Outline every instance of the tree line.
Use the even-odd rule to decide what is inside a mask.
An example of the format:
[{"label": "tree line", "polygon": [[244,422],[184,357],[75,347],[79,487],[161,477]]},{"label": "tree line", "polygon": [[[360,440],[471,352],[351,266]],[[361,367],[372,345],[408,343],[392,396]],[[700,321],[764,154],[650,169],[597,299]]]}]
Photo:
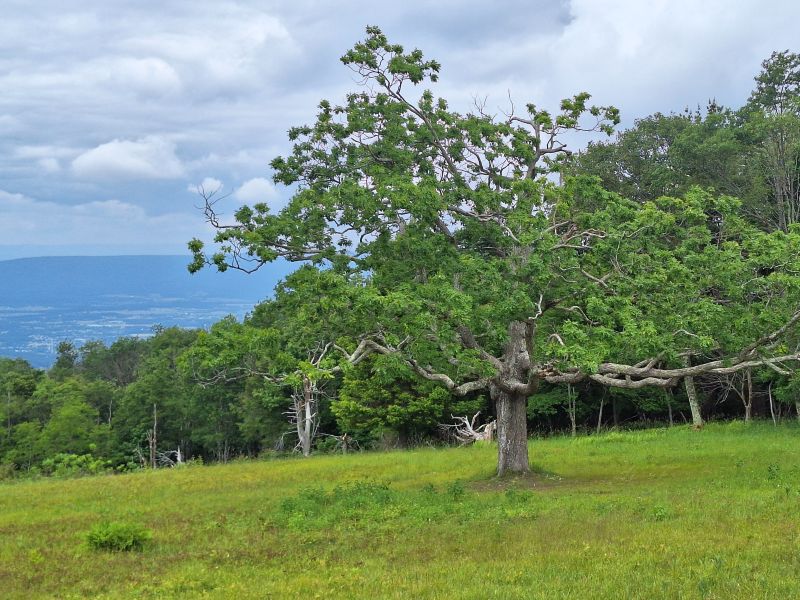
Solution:
[{"label": "tree line", "polygon": [[[764,61],[749,100],[737,110],[710,101],[705,109],[649,116],[619,134],[617,108],[592,105],[586,92],[563,100],[555,112],[530,104],[492,112],[483,103],[462,114],[423,86],[437,83],[440,65],[417,50],[407,52],[373,27],[342,59],[364,85],[339,104],[322,101],[314,125],[291,128],[292,153],[272,161],[275,182],[295,189],[291,202],[276,215],[265,203],[242,207],[228,220],[217,212],[215,193],[203,196],[206,218],[217,230],[216,245],[210,252],[194,239],[192,272],[206,266],[254,272],[279,256],[303,264],[242,322],[229,318],[204,331],[161,330],[151,339],[63,348],[49,373],[37,372],[18,360],[0,363],[6,398],[2,461],[23,469],[43,466],[55,453],[90,454],[119,465],[149,464],[175,456],[222,460],[277,448],[298,451],[413,443],[438,438],[443,424],[477,413],[497,421],[498,472],[526,472],[528,431],[572,430],[659,421],[701,424],[710,417],[771,416],[775,421],[797,413],[800,291],[800,57],[779,51]],[[575,154],[563,139],[573,130],[605,133],[609,138]]]}]

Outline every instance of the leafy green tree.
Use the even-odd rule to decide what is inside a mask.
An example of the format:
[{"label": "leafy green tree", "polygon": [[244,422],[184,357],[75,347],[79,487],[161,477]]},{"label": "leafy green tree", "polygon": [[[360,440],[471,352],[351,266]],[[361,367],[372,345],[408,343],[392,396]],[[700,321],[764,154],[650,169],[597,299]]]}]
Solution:
[{"label": "leafy green tree", "polygon": [[7,462],[16,465],[20,468],[25,470],[29,470],[44,457],[41,453],[41,446],[40,442],[41,430],[41,425],[35,421],[23,422],[15,425],[12,431],[12,444],[10,449],[6,453],[4,459]]},{"label": "leafy green tree", "polygon": [[25,419],[25,408],[33,394],[44,372],[33,368],[28,362],[21,359],[10,359],[0,358],[0,427],[3,432],[0,452],[10,444],[12,427]]},{"label": "leafy green tree", "polygon": [[[139,367],[137,379],[125,388],[112,419],[112,426],[119,454],[116,459],[123,462],[135,459],[153,425],[154,406],[157,417],[158,448],[174,451],[180,449],[183,456],[191,457],[195,451],[193,431],[199,428],[204,418],[209,418],[204,404],[196,404],[198,389],[184,377],[180,367],[180,357],[195,342],[198,331],[175,328],[165,328],[148,341],[146,356]],[[203,452],[202,443],[197,450]]]},{"label": "leafy green tree", "polygon": [[75,374],[79,355],[78,351],[73,343],[65,340],[59,343],[57,347],[57,353],[56,360],[53,366],[50,370],[50,376],[55,379],[63,379]]},{"label": "leafy green tree", "polygon": [[449,422],[453,415],[470,415],[486,410],[484,397],[478,396],[463,398],[454,398],[445,388],[419,377],[404,362],[398,361],[393,356],[378,355],[344,371],[343,381],[336,398],[331,405],[331,409],[336,418],[340,430],[356,437],[362,443],[371,441],[384,432],[394,432],[400,444],[404,445],[414,440],[432,436],[438,431],[440,423]]},{"label": "leafy green tree", "polygon": [[108,347],[101,341],[92,341],[85,344],[80,348],[80,372],[89,379],[98,379],[110,382],[119,387],[125,387],[136,379],[138,368],[146,353],[148,346],[147,340],[130,337],[123,337],[118,339]]},{"label": "leafy green tree", "polygon": [[800,55],[787,51],[775,52],[762,63],[762,71],[756,78],[756,87],[742,111],[747,121],[747,126],[758,145],[754,154],[763,179],[771,192],[770,201],[767,205],[766,217],[772,226],[785,231],[794,223],[800,223]]},{"label": "leafy green tree", "polygon": [[[609,130],[618,118],[614,108],[589,106],[587,93],[563,101],[556,115],[528,104],[525,113],[498,118],[482,112],[459,114],[429,91],[416,92],[418,83],[437,81],[439,64],[391,42],[376,28],[368,28],[367,37],[342,58],[365,83],[340,106],[322,101],[315,125],[291,129],[293,153],[272,162],[276,182],[298,187],[288,206],[273,216],[265,203],[239,209],[231,224],[222,224],[208,201],[205,214],[219,227],[217,252],[206,257],[201,241],[191,241],[195,270],[208,262],[222,269],[246,265],[249,270],[279,257],[328,263],[334,272],[352,271],[364,279],[352,296],[360,333],[343,335],[333,347],[343,363],[357,363],[370,353],[401,361],[418,375],[462,396],[487,389],[495,405],[498,427],[498,473],[528,471],[526,402],[542,382],[574,385],[585,381],[631,389],[649,386],[672,387],[683,377],[797,360],[798,351],[779,344],[797,322],[799,232],[762,235],[736,216],[737,201],[691,189],[684,197],[637,203],[601,189],[593,178],[568,179],[564,188],[551,185],[540,174],[558,167],[567,150],[560,134],[573,128]],[[754,265],[770,263],[771,272],[754,270]],[[744,294],[753,294],[753,301],[743,308]]]}]

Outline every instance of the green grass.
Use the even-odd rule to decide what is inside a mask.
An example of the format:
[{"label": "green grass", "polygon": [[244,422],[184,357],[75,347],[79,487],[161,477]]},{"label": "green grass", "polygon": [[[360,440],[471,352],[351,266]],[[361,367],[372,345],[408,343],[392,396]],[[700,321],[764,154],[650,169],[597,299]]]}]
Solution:
[{"label": "green grass", "polygon": [[[792,425],[730,423],[710,426],[698,432],[682,428],[531,441],[530,450],[537,475],[524,479],[494,480],[495,448],[431,449],[254,462],[66,480],[43,480],[0,485],[0,597],[226,598],[800,598],[800,429]],[[89,548],[86,534],[100,522],[137,522],[154,533],[141,552],[110,552]]]}]

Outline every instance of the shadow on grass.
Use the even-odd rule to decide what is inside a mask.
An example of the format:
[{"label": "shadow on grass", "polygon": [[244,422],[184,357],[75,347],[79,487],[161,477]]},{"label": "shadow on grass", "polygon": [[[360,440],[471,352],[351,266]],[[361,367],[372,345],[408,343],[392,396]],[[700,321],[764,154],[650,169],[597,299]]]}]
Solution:
[{"label": "shadow on grass", "polygon": [[474,491],[504,491],[518,489],[538,490],[542,491],[558,487],[563,487],[575,482],[571,482],[554,472],[548,470],[537,464],[530,464],[530,472],[524,474],[508,473],[501,476],[493,474],[484,479],[474,480],[467,486]]}]

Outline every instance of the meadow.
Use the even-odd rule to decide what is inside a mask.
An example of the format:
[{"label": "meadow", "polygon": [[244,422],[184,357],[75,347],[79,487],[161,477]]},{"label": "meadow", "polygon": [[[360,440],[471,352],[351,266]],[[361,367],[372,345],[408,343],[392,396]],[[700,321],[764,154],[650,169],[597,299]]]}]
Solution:
[{"label": "meadow", "polygon": [[[492,445],[250,461],[76,479],[24,481],[0,484],[0,597],[5,598],[649,598],[800,598],[800,427],[732,422],[694,431],[684,427],[531,440],[530,453],[535,472],[528,478],[493,478],[497,449]],[[140,551],[116,552],[92,549],[87,542],[87,531],[103,522],[133,523],[152,530],[152,537]]]}]

